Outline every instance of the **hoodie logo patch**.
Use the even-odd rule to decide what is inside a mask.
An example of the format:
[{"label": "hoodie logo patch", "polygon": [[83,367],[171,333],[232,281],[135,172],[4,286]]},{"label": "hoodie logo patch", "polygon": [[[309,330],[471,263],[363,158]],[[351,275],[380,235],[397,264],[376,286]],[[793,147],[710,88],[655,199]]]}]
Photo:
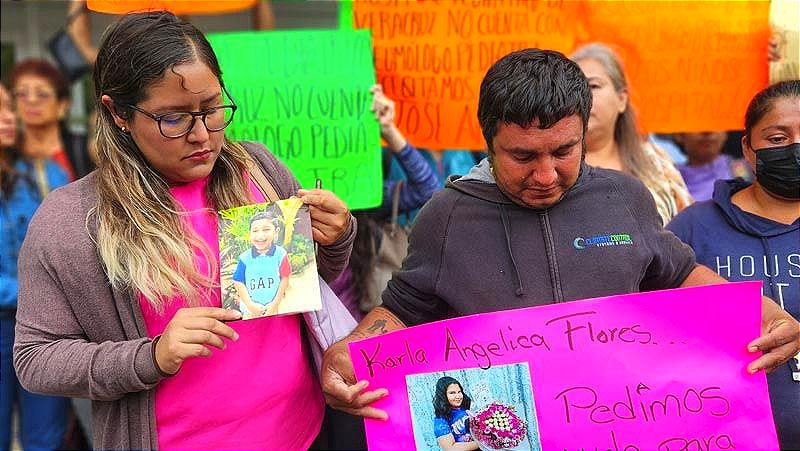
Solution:
[{"label": "hoodie logo patch", "polygon": [[575,238],[573,242],[573,247],[578,250],[594,247],[621,246],[619,245],[634,245],[630,235],[625,233],[615,234],[598,235],[586,238],[580,237]]}]

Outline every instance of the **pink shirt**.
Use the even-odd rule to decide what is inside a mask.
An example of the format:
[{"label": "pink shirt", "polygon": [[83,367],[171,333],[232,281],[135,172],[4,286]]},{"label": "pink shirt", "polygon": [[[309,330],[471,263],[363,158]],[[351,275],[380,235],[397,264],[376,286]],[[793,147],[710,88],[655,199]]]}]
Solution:
[{"label": "pink shirt", "polygon": [[[316,437],[321,425],[324,409],[323,396],[301,337],[299,315],[286,315],[228,323],[241,337],[235,342],[225,339],[227,348],[223,350],[211,347],[212,356],[186,359],[178,373],[161,381],[156,388],[155,409],[159,449],[260,449],[283,450],[307,449]],[[216,259],[213,264],[219,267],[219,249],[216,212],[206,209],[205,190],[207,178],[170,189],[175,199],[190,215],[191,226],[204,239]],[[154,337],[161,334],[178,309],[187,305],[184,299],[176,299],[168,303],[163,314],[158,314],[141,295],[139,299],[149,336]],[[218,287],[210,292],[207,305],[221,307],[221,294]],[[250,190],[260,203],[265,199],[253,183],[249,182]],[[204,271],[206,259],[197,251],[197,267]]]}]

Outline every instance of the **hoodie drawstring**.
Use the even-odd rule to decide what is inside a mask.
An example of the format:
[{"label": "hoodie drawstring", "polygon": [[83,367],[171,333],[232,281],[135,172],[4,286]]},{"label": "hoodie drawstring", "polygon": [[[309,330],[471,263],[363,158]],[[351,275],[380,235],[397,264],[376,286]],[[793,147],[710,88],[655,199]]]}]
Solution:
[{"label": "hoodie drawstring", "polygon": [[507,250],[511,260],[514,275],[517,286],[515,293],[517,297],[524,295],[524,290],[520,274],[513,253],[511,243],[509,222],[506,210],[502,204],[497,204],[502,220],[505,236],[507,246]]},{"label": "hoodie drawstring", "polygon": [[776,297],[775,288],[775,283],[774,276],[777,275],[777,267],[773,268],[774,270],[774,274],[770,272],[770,262],[771,254],[768,240],[763,236],[761,236],[760,239],[762,246],[764,250],[765,259],[764,264],[764,269],[765,273],[769,278],[769,290],[770,294],[769,297],[775,301],[780,303],[780,299]]}]

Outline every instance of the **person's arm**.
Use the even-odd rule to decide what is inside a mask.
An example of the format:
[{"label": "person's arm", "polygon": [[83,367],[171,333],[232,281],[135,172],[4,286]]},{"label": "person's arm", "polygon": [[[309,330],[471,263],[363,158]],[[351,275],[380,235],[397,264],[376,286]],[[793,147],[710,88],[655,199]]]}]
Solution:
[{"label": "person's arm", "polygon": [[[107,281],[95,247],[85,232],[78,196],[65,196],[60,190],[47,197],[29,226],[27,236],[19,255],[19,292],[13,360],[18,379],[26,390],[37,393],[112,401],[131,393],[151,389],[162,379],[152,356],[153,341],[145,336],[136,339],[114,340],[113,325],[99,324],[100,331],[84,331],[88,314],[105,324],[117,316],[114,296]],[[53,240],[52,230],[59,230],[60,240]],[[102,338],[95,343],[88,337],[94,333]]]},{"label": "person's arm", "polygon": [[370,92],[373,96],[373,100],[371,108],[379,124],[381,136],[387,144],[388,149],[393,152],[397,153],[404,149],[407,144],[407,141],[395,124],[395,107],[394,102],[385,95],[380,84],[375,84],[370,88]]},{"label": "person's arm", "polygon": [[86,0],[72,0],[69,5],[67,15],[76,14],[75,18],[67,28],[68,33],[75,43],[79,51],[89,64],[93,66],[97,57],[97,48],[93,46],[91,36],[91,25],[86,4]]},{"label": "person's arm", "polygon": [[385,411],[371,407],[370,404],[388,395],[388,390],[382,388],[371,391],[365,391],[369,384],[366,380],[356,381],[348,347],[348,343],[402,329],[406,327],[396,316],[387,309],[379,306],[374,309],[362,320],[351,334],[333,345],[325,352],[321,369],[321,383],[326,401],[331,407],[355,415],[378,419],[388,419]]},{"label": "person's arm", "polygon": [[[762,303],[761,326],[762,335],[748,344],[748,351],[753,352],[762,351],[762,356],[750,363],[747,368],[751,374],[763,369],[770,372],[796,355],[800,350],[800,324],[787,312],[779,307],[777,303],[766,296],[762,296]],[[689,274],[680,287],[688,287],[724,283],[728,282],[712,270],[702,265],[697,265]]]},{"label": "person's arm", "polygon": [[475,450],[481,449],[480,448],[477,442],[473,440],[466,442],[456,442],[453,434],[448,434],[448,435],[437,437],[437,442],[443,451]]},{"label": "person's arm", "polygon": [[[379,123],[381,137],[387,144],[387,148],[400,164],[406,175],[407,180],[400,190],[399,211],[407,211],[421,207],[433,194],[439,187],[439,182],[433,170],[416,148],[410,145],[395,124],[395,103],[385,95],[380,84],[376,84],[370,88],[373,98],[371,109]],[[383,190],[383,201],[379,211],[379,215],[387,215],[391,210],[393,195],[398,181],[385,180]]]},{"label": "person's arm", "polygon": [[[433,431],[440,449],[445,451],[452,450],[474,450],[479,449],[478,443],[472,439],[466,442],[458,442],[455,440],[454,427],[448,421],[441,417],[438,416],[434,418]],[[466,420],[462,418],[463,419],[458,421]]]},{"label": "person's arm", "polygon": [[281,280],[278,291],[275,298],[275,303],[280,303],[281,300],[285,298],[285,293],[287,289],[289,281],[289,277],[282,277]]},{"label": "person's arm", "polygon": [[273,9],[270,0],[257,0],[256,4],[253,8],[253,28],[256,30],[271,30],[275,28],[275,18]]},{"label": "person's arm", "polygon": [[[399,152],[394,154],[406,175],[407,180],[400,190],[399,211],[407,211],[419,208],[427,202],[440,187],[438,179],[433,169],[424,158],[420,152],[409,143]],[[384,200],[380,209],[390,213],[392,198],[397,181],[387,180],[384,183]]]},{"label": "person's arm", "polygon": [[263,315],[265,316],[275,314],[279,312],[281,302],[284,298],[289,282],[289,278],[291,275],[292,269],[286,251],[281,247],[277,247],[276,251],[277,253],[279,249],[283,254],[279,267],[278,276],[280,280],[278,290],[272,300],[264,310]]}]

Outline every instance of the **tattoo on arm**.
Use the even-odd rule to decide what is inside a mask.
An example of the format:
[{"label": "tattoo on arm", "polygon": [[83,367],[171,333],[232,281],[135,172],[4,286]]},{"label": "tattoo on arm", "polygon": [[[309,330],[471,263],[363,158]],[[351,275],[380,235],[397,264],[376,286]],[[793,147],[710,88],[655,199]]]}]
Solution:
[{"label": "tattoo on arm", "polygon": [[380,307],[378,307],[368,314],[351,334],[349,338],[358,340],[385,334],[397,330],[408,327],[397,318],[390,312]]},{"label": "tattoo on arm", "polygon": [[386,325],[386,320],[380,319],[374,322],[367,330],[367,332],[377,332],[382,335],[388,333],[388,332],[385,327]]}]

